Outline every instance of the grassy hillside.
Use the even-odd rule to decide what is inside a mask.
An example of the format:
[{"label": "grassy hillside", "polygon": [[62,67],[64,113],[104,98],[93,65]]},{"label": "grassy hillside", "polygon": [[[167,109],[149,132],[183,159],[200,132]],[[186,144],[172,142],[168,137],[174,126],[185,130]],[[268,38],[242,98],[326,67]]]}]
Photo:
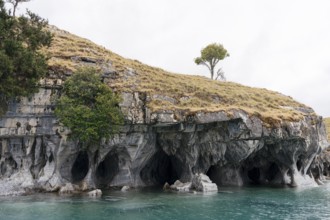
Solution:
[{"label": "grassy hillside", "polygon": [[324,120],[326,127],[328,137],[329,143],[330,141],[330,118],[325,118]]},{"label": "grassy hillside", "polygon": [[259,115],[266,123],[279,122],[282,120],[297,120],[302,117],[303,113],[295,109],[301,107],[307,107],[302,104],[297,102],[290,97],[265,89],[247,87],[233,82],[221,82],[211,80],[205,77],[170,73],[164,70],[146,65],[138,61],[124,58],[90,41],[71,34],[53,27],[50,27],[55,36],[52,46],[45,51],[51,58],[49,61],[51,68],[60,71],[73,71],[83,64],[77,61],[81,58],[94,60],[99,68],[103,68],[111,64],[111,68],[117,72],[117,77],[107,80],[107,82],[115,91],[125,91],[129,92],[134,91],[144,92],[150,97],[150,101],[148,105],[152,111],[164,109],[185,111],[189,113],[202,111],[206,112],[225,111],[229,113],[233,109],[240,109],[254,115]]}]

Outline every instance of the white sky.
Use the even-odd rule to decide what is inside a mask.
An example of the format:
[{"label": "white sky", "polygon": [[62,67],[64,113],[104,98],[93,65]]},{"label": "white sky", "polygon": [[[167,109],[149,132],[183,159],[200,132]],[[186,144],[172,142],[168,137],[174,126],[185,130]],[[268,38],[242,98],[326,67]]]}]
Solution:
[{"label": "white sky", "polygon": [[200,50],[210,43],[222,43],[229,52],[231,56],[220,63],[228,80],[251,86],[265,88],[278,91],[310,106],[320,115],[330,117],[330,0],[324,0],[151,0],[33,0],[30,2],[19,5],[21,14],[26,6],[32,11],[49,20],[49,23],[75,34],[89,39],[125,57],[139,60],[144,63],[174,72],[209,76],[208,71],[205,67],[196,65],[192,60],[200,54]]}]

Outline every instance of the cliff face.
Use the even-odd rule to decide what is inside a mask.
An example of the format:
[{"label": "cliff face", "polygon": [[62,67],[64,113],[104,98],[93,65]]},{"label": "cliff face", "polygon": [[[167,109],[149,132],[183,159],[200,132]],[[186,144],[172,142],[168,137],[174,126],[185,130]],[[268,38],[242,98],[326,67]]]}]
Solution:
[{"label": "cliff face", "polygon": [[[227,185],[267,184],[296,186],[322,184],[325,175],[329,174],[330,154],[325,150],[328,146],[324,123],[309,107],[295,101],[290,97],[269,90],[253,88],[229,82],[220,82],[201,77],[169,73],[163,70],[145,65],[138,61],[126,59],[91,42],[50,26],[55,37],[51,47],[46,52],[50,58],[48,78],[41,81],[39,92],[31,97],[13,101],[9,104],[7,113],[0,118],[0,195],[18,194],[36,191],[77,191],[113,186],[143,186],[162,185],[166,182],[171,184],[176,180],[183,182],[191,181],[193,175],[197,173],[207,174],[218,186]],[[78,144],[68,138],[69,131],[62,127],[54,115],[55,101],[59,95],[63,80],[80,66],[94,66],[103,72],[102,80],[115,91],[122,94],[123,100],[120,107],[126,118],[126,123],[112,139],[86,149],[81,149]]]},{"label": "cliff face", "polygon": [[300,121],[294,122],[284,121],[274,126],[266,125],[256,116],[250,116],[242,110],[232,110],[230,115],[224,112],[203,113],[199,112],[177,119],[177,113],[170,111],[152,111],[147,107],[148,97],[143,93],[123,93],[123,100],[121,107],[127,118],[127,123],[121,128],[121,132],[109,140],[85,150],[67,138],[68,131],[60,125],[53,113],[55,107],[52,101],[59,92],[58,88],[59,80],[47,80],[39,92],[32,97],[14,101],[9,106],[7,114],[0,119],[0,195],[25,193],[38,190],[43,191],[55,191],[72,184],[75,190],[84,190],[103,187],[128,185],[136,187],[143,186],[162,185],[166,182],[171,184],[178,179],[183,182],[190,181],[195,172],[207,174],[217,185],[231,185],[240,186],[250,184],[266,184],[298,186],[307,184],[312,185],[320,184],[329,170],[322,152],[328,147],[324,122],[308,108],[298,109],[305,114]]}]

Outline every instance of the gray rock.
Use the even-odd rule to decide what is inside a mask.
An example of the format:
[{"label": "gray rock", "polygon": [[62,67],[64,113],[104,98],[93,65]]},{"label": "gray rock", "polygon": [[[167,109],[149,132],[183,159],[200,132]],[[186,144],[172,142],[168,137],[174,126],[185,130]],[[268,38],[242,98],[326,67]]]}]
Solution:
[{"label": "gray rock", "polygon": [[162,95],[156,95],[158,94],[154,95],[153,94],[152,99],[157,100],[165,101],[170,103],[172,104],[176,104],[177,102],[177,100],[171,97]]},{"label": "gray rock", "polygon": [[163,190],[170,190],[171,188],[170,189],[170,184],[166,182],[163,187]]},{"label": "gray rock", "polygon": [[197,190],[195,191],[206,192],[217,192],[218,190],[218,188],[216,184],[212,182],[208,176],[204,174],[200,173],[199,174],[195,174],[192,180],[191,188]]},{"label": "gray rock", "polygon": [[89,192],[86,194],[90,197],[97,197],[102,196],[102,191],[100,189],[96,189],[94,190]]},{"label": "gray rock", "polygon": [[[53,113],[55,107],[53,101],[58,95],[57,90],[60,82],[45,81],[46,86],[32,97],[10,102],[7,114],[0,118],[0,195],[22,194],[40,190],[50,192],[58,191],[62,192],[85,191],[103,187],[120,186],[142,187],[147,186],[162,185],[166,182],[173,184],[178,179],[176,190],[187,190],[192,181],[195,188],[203,190],[215,189],[214,185],[203,177],[195,177],[196,172],[207,174],[218,186],[229,185],[267,184],[299,186],[319,184],[326,179],[323,174],[330,175],[330,153],[326,150],[329,145],[322,119],[307,110],[304,118],[296,122],[283,122],[277,127],[264,126],[261,120],[240,110],[233,110],[230,118],[225,112],[205,113],[201,112],[187,116],[184,112],[166,111],[152,112],[146,107],[150,99],[146,93],[124,93],[120,107],[126,116],[127,122],[111,140],[103,141],[87,150],[81,149],[77,143],[67,138],[70,131],[62,127]],[[192,179],[200,179],[199,183]]]},{"label": "gray rock", "polygon": [[74,188],[72,184],[70,183],[66,183],[65,185],[60,188],[59,193],[60,194],[70,194],[74,193]]},{"label": "gray rock", "polygon": [[175,183],[171,185],[170,188],[172,190],[178,191],[181,192],[187,192],[191,190],[192,183],[190,182],[182,183],[182,182],[178,180],[174,182]]},{"label": "gray rock", "polygon": [[126,192],[130,190],[131,188],[128,186],[123,186],[121,189],[122,192]]}]

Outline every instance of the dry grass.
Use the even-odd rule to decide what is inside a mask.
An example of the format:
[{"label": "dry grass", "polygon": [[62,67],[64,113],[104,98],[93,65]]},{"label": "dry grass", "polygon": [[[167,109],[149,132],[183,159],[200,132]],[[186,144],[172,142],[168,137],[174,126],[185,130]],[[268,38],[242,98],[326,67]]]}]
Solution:
[{"label": "dry grass", "polygon": [[324,120],[326,127],[327,132],[327,136],[330,143],[330,118],[325,118]]},{"label": "dry grass", "polygon": [[65,31],[59,29],[54,26],[50,26],[49,29],[54,35],[52,44],[50,48],[43,49],[44,53],[50,58],[48,64],[52,67],[63,69],[67,71],[73,71],[80,67],[81,63],[73,61],[75,57],[82,57],[91,59],[95,60],[100,64],[107,64],[108,62],[112,62],[115,69],[119,71],[123,71],[126,66],[131,66],[129,65],[132,61],[124,58],[108,50],[101,46],[95,44],[89,40],[82,38]]},{"label": "dry grass", "polygon": [[82,64],[74,61],[71,57],[87,57],[98,61],[100,66],[106,63],[111,63],[113,69],[120,75],[116,79],[112,79],[107,81],[110,86],[117,91],[125,91],[130,92],[135,91],[144,92],[151,97],[148,107],[153,111],[165,109],[170,110],[181,110],[189,113],[202,111],[207,112],[225,111],[229,113],[234,109],[240,109],[245,111],[252,115],[257,115],[265,122],[270,124],[287,120],[293,121],[299,120],[304,114],[296,109],[300,107],[307,107],[302,104],[297,102],[290,97],[265,89],[247,87],[233,82],[222,82],[211,80],[205,77],[170,73],[159,68],[151,67],[141,63],[141,62],[124,58],[100,46],[96,45],[90,41],[76,36],[64,31],[59,30],[54,27],[50,27],[55,36],[52,46],[45,51],[51,58],[49,61],[50,66],[73,71]]}]

